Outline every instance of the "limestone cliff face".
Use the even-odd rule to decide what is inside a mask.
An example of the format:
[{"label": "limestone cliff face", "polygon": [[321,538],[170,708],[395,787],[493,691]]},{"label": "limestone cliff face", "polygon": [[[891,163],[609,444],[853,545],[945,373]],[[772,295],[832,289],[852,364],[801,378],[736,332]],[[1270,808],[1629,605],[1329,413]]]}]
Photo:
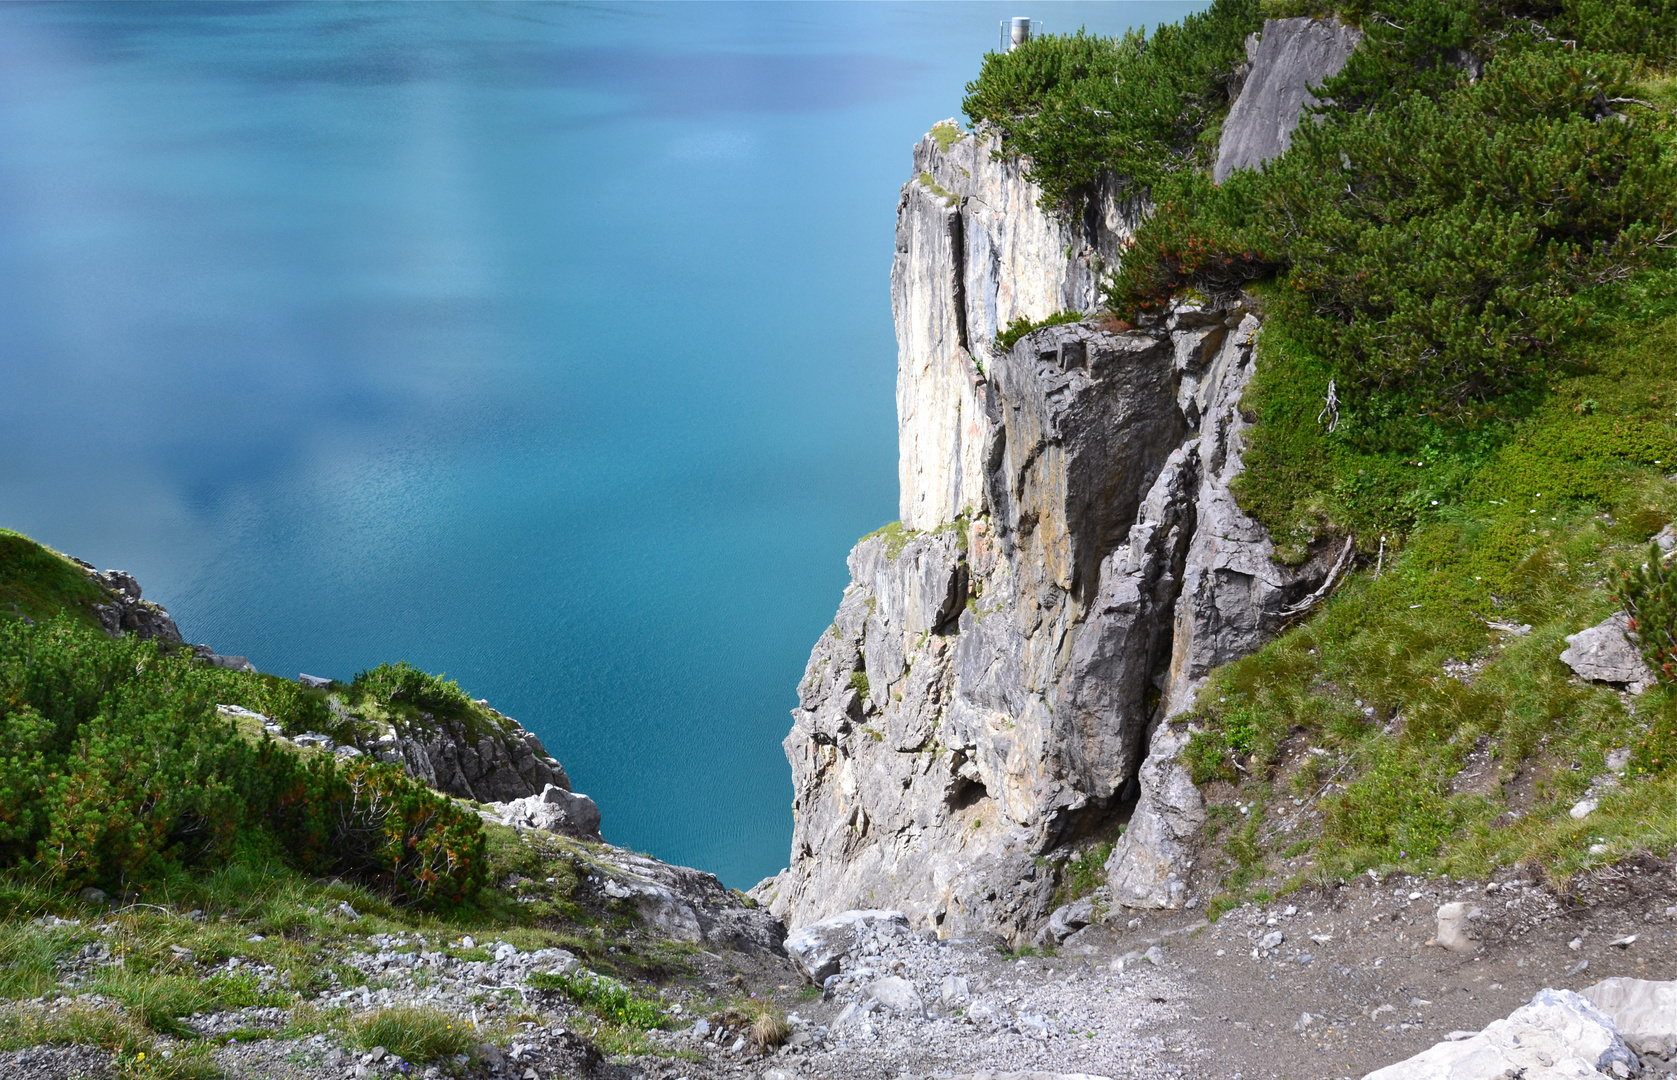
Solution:
[{"label": "limestone cliff face", "polygon": [[1060,227],[1036,208],[1036,193],[1012,164],[990,160],[990,145],[944,131],[922,140],[899,206],[893,298],[898,328],[902,526],[862,540],[850,555],[851,579],[833,625],[813,649],[785,747],[794,772],[794,840],[790,867],[754,893],[794,928],[850,908],[891,907],[944,934],[992,933],[1017,942],[1048,916],[1059,854],[1133,805],[1134,818],[1107,866],[1114,898],[1132,906],[1179,906],[1192,902],[1193,838],[1204,823],[1201,799],[1176,757],[1188,735],[1171,719],[1184,712],[1212,668],[1251,652],[1322,596],[1351,551],[1325,547],[1299,568],[1277,565],[1266,530],[1242,512],[1232,494],[1249,423],[1238,404],[1252,373],[1260,318],[1241,298],[1181,304],[1143,328],[1110,333],[1089,322],[1035,330],[1001,353],[988,345],[1010,319],[1094,308],[1099,264],[1130,235],[1132,211],[1109,206],[1075,228]]},{"label": "limestone cliff face", "polygon": [[1042,191],[1024,179],[1020,162],[992,160],[997,142],[959,131],[952,119],[936,126],[914,149],[913,173],[899,200],[896,251],[892,272],[892,301],[899,345],[898,404],[900,447],[901,520],[907,528],[926,530],[950,523],[964,511],[981,506],[990,423],[976,387],[997,331],[1019,317],[1037,321],[1060,311],[1091,311],[1097,306],[1100,268],[1114,264],[1140,219],[1142,208],[1099,197],[1081,222],[1069,227],[1037,208]]}]

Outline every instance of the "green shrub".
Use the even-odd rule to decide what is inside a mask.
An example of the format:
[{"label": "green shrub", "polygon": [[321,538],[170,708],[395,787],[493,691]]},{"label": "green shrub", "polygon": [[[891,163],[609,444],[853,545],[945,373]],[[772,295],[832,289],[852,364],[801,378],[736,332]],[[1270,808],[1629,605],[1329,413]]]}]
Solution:
[{"label": "green shrub", "polygon": [[1010,52],[987,54],[979,78],[968,85],[963,108],[971,122],[1001,134],[1003,153],[1026,159],[1026,174],[1043,189],[1043,208],[1074,217],[1102,175],[1112,175],[1120,186],[1141,194],[1168,173],[1208,162],[1215,148],[1215,127],[1228,106],[1228,78],[1243,55],[1244,37],[1262,24],[1256,0],[1214,0],[1209,8],[1174,25],[1160,25],[1150,38],[1140,29],[1114,40],[1084,34],[1039,36]]},{"label": "green shrub", "polygon": [[1632,775],[1655,776],[1671,772],[1677,768],[1677,696],[1668,685],[1657,690],[1646,693],[1640,707],[1652,712],[1648,727],[1632,745],[1632,756],[1629,766]]},{"label": "green shrub", "polygon": [[194,679],[203,689],[203,693],[218,704],[236,705],[267,716],[280,725],[288,735],[309,731],[333,734],[341,723],[326,703],[326,695],[321,691],[303,687],[299,683],[269,675],[201,665],[194,674]]},{"label": "green shrub", "polygon": [[409,902],[448,906],[466,902],[480,890],[486,878],[487,858],[481,819],[448,799],[412,781],[396,766],[355,758],[339,771],[337,797],[331,801],[336,816],[333,840],[337,863],[345,872],[364,879]]},{"label": "green shrub", "polygon": [[1630,618],[1630,631],[1638,635],[1642,655],[1662,683],[1669,684],[1677,680],[1677,571],[1672,568],[1657,545],[1649,545],[1645,562],[1620,569],[1619,599]]},{"label": "green shrub", "polygon": [[370,698],[386,708],[404,708],[429,712],[437,717],[450,718],[463,716],[472,711],[475,704],[459,687],[457,683],[442,676],[432,675],[405,661],[393,665],[386,664],[358,673],[354,678],[349,691],[352,699]]},{"label": "green shrub", "polygon": [[1534,48],[1503,51],[1488,64],[1483,78],[1432,98],[1418,93],[1373,112],[1333,114],[1323,123],[1301,125],[1288,152],[1260,172],[1242,171],[1217,188],[1197,174],[1160,186],[1159,211],[1139,232],[1108,297],[1119,312],[1157,306],[1180,287],[1223,288],[1279,270],[1280,280],[1269,301],[1300,343],[1321,356],[1340,387],[1345,433],[1381,427],[1383,409],[1406,417],[1433,411],[1467,424],[1520,405],[1498,397],[1539,387],[1561,358],[1562,345],[1612,293],[1604,287],[1644,267],[1677,221],[1677,178],[1664,147],[1663,122],[1610,123],[1598,119],[1595,102],[1631,95],[1630,66],[1614,57]]},{"label": "green shrub", "polygon": [[667,1018],[662,1002],[638,997],[631,989],[616,981],[599,975],[563,973],[535,973],[528,982],[534,989],[559,991],[607,1023],[645,1030],[660,1027]]},{"label": "green shrub", "polygon": [[164,878],[182,868],[224,866],[244,833],[257,850],[279,850],[292,865],[315,873],[338,873],[377,884],[405,902],[447,906],[466,901],[480,889],[486,873],[481,821],[392,767],[358,759],[343,767],[327,757],[305,761],[267,738],[247,740],[213,708],[228,687],[221,669],[209,669],[183,652],[129,637],[114,640],[63,615],[33,626],[17,621],[0,624],[0,867],[24,865],[69,889],[94,884],[116,892]]},{"label": "green shrub", "polygon": [[993,344],[993,352],[1004,352],[1011,349],[1016,342],[1027,334],[1035,330],[1050,326],[1080,323],[1088,317],[1085,313],[1074,311],[1059,311],[1039,321],[1033,322],[1021,316],[1015,319],[998,333]]}]

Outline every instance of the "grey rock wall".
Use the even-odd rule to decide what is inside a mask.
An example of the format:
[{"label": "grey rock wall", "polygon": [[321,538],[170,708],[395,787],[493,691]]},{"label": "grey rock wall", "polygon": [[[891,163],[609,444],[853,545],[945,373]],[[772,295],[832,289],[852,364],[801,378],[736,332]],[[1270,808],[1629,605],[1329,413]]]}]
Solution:
[{"label": "grey rock wall", "polygon": [[1333,561],[1324,556],[1293,570],[1273,564],[1268,538],[1231,498],[1246,426],[1237,406],[1252,367],[1258,319],[1238,304],[1221,308],[1181,305],[1151,329],[1109,334],[1086,324],[1039,329],[992,359],[975,397],[989,421],[982,487],[971,517],[924,532],[866,538],[850,555],[851,579],[833,625],[813,649],[785,746],[794,771],[794,842],[790,868],[754,893],[795,928],[853,909],[890,907],[919,927],[1023,941],[1049,916],[1054,856],[1140,791],[1134,822],[1109,867],[1115,894],[1134,906],[1180,906],[1189,901],[1194,839],[1203,823],[1203,805],[1176,756],[1188,735],[1163,719],[1183,709],[1211,666],[1251,651],[1285,624],[1293,607],[1322,583]]},{"label": "grey rock wall", "polygon": [[1036,322],[1062,310],[1090,311],[1098,304],[1100,268],[1114,265],[1145,208],[1113,198],[1096,198],[1081,222],[1064,224],[1039,209],[1040,189],[1026,180],[1020,162],[994,160],[995,140],[961,132],[952,119],[939,125],[914,148],[913,174],[901,193],[892,276],[892,302],[899,346],[898,409],[899,420],[901,521],[910,528],[928,530],[954,521],[962,512],[982,505],[991,422],[981,402],[990,347],[998,331],[1019,317]]},{"label": "grey rock wall", "polygon": [[1213,175],[1219,184],[1240,168],[1257,168],[1286,150],[1304,109],[1318,102],[1312,91],[1344,67],[1362,34],[1333,20],[1302,18],[1266,20],[1255,50],[1248,43],[1250,69],[1223,125]]}]

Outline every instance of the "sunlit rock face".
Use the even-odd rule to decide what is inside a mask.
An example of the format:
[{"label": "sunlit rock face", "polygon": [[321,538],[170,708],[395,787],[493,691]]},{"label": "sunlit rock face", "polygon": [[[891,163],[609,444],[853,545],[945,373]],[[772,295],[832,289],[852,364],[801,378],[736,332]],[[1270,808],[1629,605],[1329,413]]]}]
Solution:
[{"label": "sunlit rock face", "polygon": [[939,125],[915,147],[912,175],[899,201],[896,249],[892,272],[892,301],[899,345],[898,382],[900,513],[906,527],[924,530],[951,522],[964,510],[981,507],[990,424],[977,390],[996,333],[1018,317],[1036,322],[1060,311],[1092,311],[1099,304],[1099,268],[1113,265],[1140,218],[1141,207],[1107,198],[1096,198],[1082,220],[1069,226],[1039,208],[1040,188],[1026,180],[1021,162],[993,159],[997,141],[958,132],[952,120]]}]

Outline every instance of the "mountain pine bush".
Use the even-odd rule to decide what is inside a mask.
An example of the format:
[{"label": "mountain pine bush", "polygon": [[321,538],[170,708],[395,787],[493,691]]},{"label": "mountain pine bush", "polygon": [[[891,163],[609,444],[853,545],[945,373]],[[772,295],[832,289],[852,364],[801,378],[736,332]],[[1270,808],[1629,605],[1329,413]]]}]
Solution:
[{"label": "mountain pine bush", "polygon": [[0,867],[24,867],[70,889],[92,884],[121,892],[163,877],[170,869],[219,866],[231,858],[240,832],[264,832],[299,870],[348,876],[380,886],[403,902],[445,907],[472,899],[486,876],[481,820],[393,768],[358,758],[344,765],[324,756],[305,759],[268,739],[248,740],[215,711],[230,687],[244,686],[247,700],[291,702],[299,709],[311,708],[254,675],[206,667],[185,652],[129,637],[113,640],[63,614],[34,626],[17,620],[0,624]]},{"label": "mountain pine bush", "polygon": [[1075,217],[1102,176],[1111,175],[1120,187],[1141,195],[1167,174],[1208,163],[1215,149],[1216,125],[1227,109],[1230,74],[1243,55],[1244,38],[1261,25],[1257,0],[1216,0],[1203,12],[1186,17],[1180,24],[1159,26],[1150,38],[1142,29],[1111,39],[1084,34],[1039,36],[1010,52],[987,54],[979,78],[968,85],[963,108],[971,123],[1002,136],[1003,153],[1026,159],[1026,175],[1042,188],[1044,209]]}]

